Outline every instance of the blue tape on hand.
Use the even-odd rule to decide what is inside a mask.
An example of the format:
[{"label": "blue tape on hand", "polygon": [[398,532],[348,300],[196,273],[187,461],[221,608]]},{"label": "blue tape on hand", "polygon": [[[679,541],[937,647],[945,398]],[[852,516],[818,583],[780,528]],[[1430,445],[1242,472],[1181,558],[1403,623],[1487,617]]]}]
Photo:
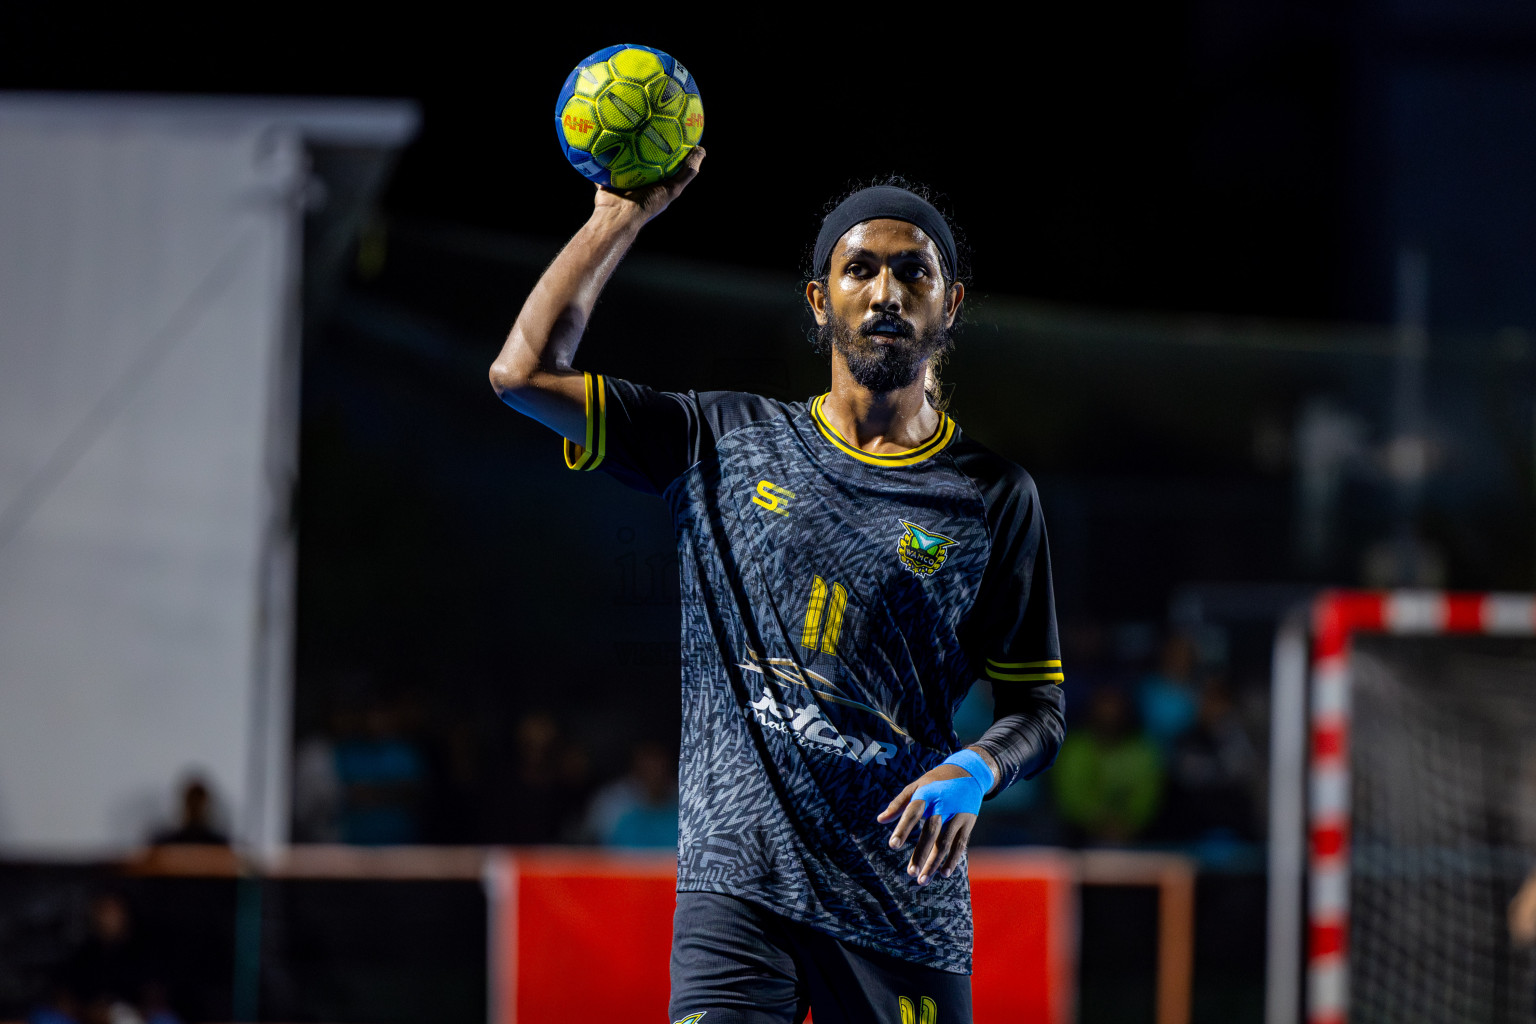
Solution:
[{"label": "blue tape on hand", "polygon": [[953,764],[963,769],[983,784],[983,795],[992,789],[996,782],[996,776],[986,760],[977,752],[968,748],[964,748],[950,755],[943,763]]},{"label": "blue tape on hand", "polygon": [[995,776],[981,756],[967,749],[956,752],[942,763],[956,765],[966,771],[967,775],[958,778],[927,783],[914,792],[912,799],[925,801],[924,819],[939,814],[942,826],[959,813],[979,814],[982,800],[995,782]]}]

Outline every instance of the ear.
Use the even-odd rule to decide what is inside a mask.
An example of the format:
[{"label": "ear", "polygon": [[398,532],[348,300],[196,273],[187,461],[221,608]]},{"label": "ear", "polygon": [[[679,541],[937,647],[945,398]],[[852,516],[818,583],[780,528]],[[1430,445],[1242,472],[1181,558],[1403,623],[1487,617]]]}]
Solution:
[{"label": "ear", "polygon": [[952,327],[957,319],[964,297],[965,289],[963,284],[956,282],[951,287],[946,304],[946,327]]},{"label": "ear", "polygon": [[827,294],[820,281],[812,280],[807,283],[805,293],[806,298],[817,324],[825,326],[827,322]]}]

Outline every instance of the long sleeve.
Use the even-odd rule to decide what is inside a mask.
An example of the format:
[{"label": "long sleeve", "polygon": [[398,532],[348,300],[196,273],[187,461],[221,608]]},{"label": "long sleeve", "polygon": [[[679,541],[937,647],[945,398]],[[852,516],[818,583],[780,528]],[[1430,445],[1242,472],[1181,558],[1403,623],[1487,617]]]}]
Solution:
[{"label": "long sleeve", "polygon": [[1021,778],[1030,778],[1052,765],[1065,736],[1064,701],[1059,685],[1064,681],[1054,602],[1050,555],[1043,516],[1034,482],[1025,471],[988,453],[988,459],[976,458],[969,467],[986,503],[992,549],[975,605],[963,630],[964,643],[977,675],[989,679],[995,697],[995,722],[975,744],[997,760],[1002,773],[994,794]]}]

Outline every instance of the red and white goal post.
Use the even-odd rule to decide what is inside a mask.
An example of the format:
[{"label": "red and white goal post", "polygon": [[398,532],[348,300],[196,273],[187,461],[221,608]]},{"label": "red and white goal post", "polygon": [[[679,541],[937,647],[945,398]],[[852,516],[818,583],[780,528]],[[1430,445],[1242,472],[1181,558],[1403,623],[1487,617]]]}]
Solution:
[{"label": "red and white goal post", "polygon": [[1270,869],[1266,1024],[1358,1024],[1384,1019],[1493,1019],[1531,1000],[1529,969],[1509,955],[1498,901],[1536,855],[1507,822],[1533,814],[1510,777],[1528,770],[1536,738],[1536,641],[1536,600],[1534,595],[1387,591],[1329,591],[1282,625],[1274,651],[1271,752]]}]

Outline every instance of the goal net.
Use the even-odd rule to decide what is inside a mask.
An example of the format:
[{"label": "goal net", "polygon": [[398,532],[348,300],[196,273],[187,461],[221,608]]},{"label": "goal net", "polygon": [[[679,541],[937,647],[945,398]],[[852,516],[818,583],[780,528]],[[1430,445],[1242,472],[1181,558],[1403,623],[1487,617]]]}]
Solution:
[{"label": "goal net", "polygon": [[1349,858],[1349,1020],[1360,1022],[1529,1022],[1535,1019],[1536,977],[1529,957],[1510,949],[1505,912],[1536,853],[1536,791],[1536,641],[1481,636],[1403,637],[1378,635],[1358,638],[1351,661],[1352,689],[1350,760],[1353,835]]},{"label": "goal net", "polygon": [[[1304,677],[1305,750],[1305,821],[1276,814],[1275,830],[1306,831],[1305,877],[1293,896],[1306,902],[1305,938],[1271,933],[1271,942],[1300,940],[1295,974],[1278,977],[1272,949],[1270,985],[1299,987],[1309,1023],[1497,1024],[1536,1021],[1536,964],[1531,951],[1511,946],[1506,908],[1536,860],[1536,603],[1526,597],[1397,593],[1324,595],[1312,612],[1310,670]],[[1301,1009],[1270,993],[1270,1024],[1301,1019]],[[1276,786],[1285,785],[1284,751],[1276,751]],[[1283,840],[1275,846],[1277,874],[1286,871]],[[1277,715],[1287,706],[1277,674]]]}]

